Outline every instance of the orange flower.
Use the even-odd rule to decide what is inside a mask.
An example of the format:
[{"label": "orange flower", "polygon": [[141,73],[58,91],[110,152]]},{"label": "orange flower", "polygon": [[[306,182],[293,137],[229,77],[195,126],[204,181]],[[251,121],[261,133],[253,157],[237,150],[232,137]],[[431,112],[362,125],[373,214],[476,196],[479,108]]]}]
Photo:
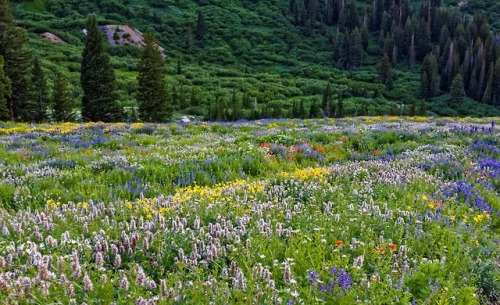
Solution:
[{"label": "orange flower", "polygon": [[337,240],[335,244],[337,248],[338,247],[342,247],[343,243],[341,240]]},{"label": "orange flower", "polygon": [[395,251],[397,247],[396,246],[396,245],[391,243],[390,246],[389,245],[391,251]]},{"label": "orange flower", "polygon": [[377,251],[382,254],[383,252],[384,254],[384,248],[383,247],[379,247]]}]

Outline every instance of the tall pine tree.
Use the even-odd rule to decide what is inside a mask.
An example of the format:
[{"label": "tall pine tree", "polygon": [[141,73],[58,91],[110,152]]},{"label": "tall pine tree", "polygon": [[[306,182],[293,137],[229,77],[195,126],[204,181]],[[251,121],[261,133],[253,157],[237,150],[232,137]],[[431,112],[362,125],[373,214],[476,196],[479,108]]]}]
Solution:
[{"label": "tall pine tree", "polygon": [[7,99],[11,96],[12,92],[11,83],[10,79],[5,75],[4,68],[4,60],[2,56],[0,54],[0,121],[7,121],[9,118],[9,113],[7,105]]},{"label": "tall pine tree", "polygon": [[95,16],[89,16],[86,25],[87,31],[87,35],[82,57],[80,81],[83,92],[82,105],[82,117],[84,121],[97,121],[110,122],[120,119],[121,113],[117,98],[115,91],[116,87],[114,71],[111,65],[109,56],[105,50],[103,35],[99,29],[97,20]]},{"label": "tall pine tree", "polygon": [[52,116],[53,120],[60,122],[70,121],[73,120],[73,114],[72,110],[73,106],[70,98],[68,88],[68,84],[65,77],[61,72],[57,72],[53,83],[52,94]]},{"label": "tall pine tree", "polygon": [[168,100],[167,92],[164,77],[164,63],[162,55],[157,41],[150,29],[144,34],[144,47],[141,52],[140,60],[138,68],[139,73],[138,78],[139,85],[137,98],[139,106],[140,115],[142,120],[150,122],[163,122],[171,118],[172,112],[172,108]]},{"label": "tall pine tree", "polygon": [[38,122],[42,122],[47,121],[48,95],[48,91],[47,84],[44,72],[40,64],[38,57],[35,57],[32,72],[33,99],[27,106],[31,111],[31,117],[33,121]]},{"label": "tall pine tree", "polygon": [[7,104],[9,111],[9,119],[13,121],[15,119],[25,120],[28,119],[24,110],[26,103],[31,100],[30,79],[30,73],[32,54],[23,47],[28,39],[23,29],[16,28],[11,14],[8,0],[0,0],[0,55],[4,60],[4,71],[7,77],[11,80],[12,94],[7,99]]},{"label": "tall pine tree", "polygon": [[465,93],[463,81],[462,77],[460,73],[458,73],[453,79],[452,84],[450,88],[450,104],[453,106],[457,106],[461,104],[464,101],[465,97]]},{"label": "tall pine tree", "polygon": [[195,38],[198,45],[198,46],[203,47],[205,46],[206,41],[207,27],[203,13],[200,11],[198,11],[195,29]]}]

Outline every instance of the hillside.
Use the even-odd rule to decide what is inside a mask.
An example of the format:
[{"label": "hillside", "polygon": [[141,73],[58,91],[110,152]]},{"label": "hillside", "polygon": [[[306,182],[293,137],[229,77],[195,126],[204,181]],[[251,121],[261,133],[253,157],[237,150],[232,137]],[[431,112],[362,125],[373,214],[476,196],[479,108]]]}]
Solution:
[{"label": "hillside", "polygon": [[[27,30],[30,35],[29,47],[41,59],[42,65],[51,74],[61,69],[71,78],[73,97],[77,102],[81,94],[79,87],[79,68],[84,35],[82,31],[86,16],[91,13],[98,14],[100,25],[124,25],[142,32],[152,27],[168,57],[166,73],[171,95],[177,111],[210,119],[229,119],[230,115],[221,109],[229,109],[232,102],[237,99],[244,105],[243,117],[251,117],[255,105],[259,110],[259,117],[281,117],[299,113],[299,103],[307,111],[325,104],[325,98],[332,103],[330,115],[361,115],[414,114],[417,108],[426,108],[429,115],[500,115],[499,107],[470,99],[457,106],[449,103],[449,84],[435,96],[428,98],[424,107],[419,96],[421,79],[419,62],[424,58],[417,58],[417,65],[409,65],[407,55],[402,52],[399,60],[393,63],[390,89],[380,78],[378,66],[387,43],[380,34],[385,33],[387,41],[390,33],[370,28],[363,36],[364,49],[359,66],[346,66],[339,57],[343,37],[338,26],[342,18],[329,23],[323,2],[317,2],[316,15],[310,20],[307,14],[308,1],[239,1],[217,0],[209,1],[137,0],[115,1],[36,0],[32,1],[14,1],[12,5],[17,24]],[[120,99],[126,110],[135,108],[137,49],[131,45],[108,48],[118,77]],[[452,17],[489,7],[497,7],[486,1],[469,1],[459,10],[457,1],[444,1]],[[371,1],[355,1],[356,5],[346,4],[346,17],[353,6],[360,24],[366,24],[373,6]],[[398,7],[409,9],[405,14],[417,21],[422,7],[419,1],[398,2]],[[197,12],[202,12],[206,22],[206,36],[201,43],[196,36]],[[62,38],[67,44],[55,44],[42,40],[38,34],[49,32]],[[491,30],[495,30],[498,20],[491,20]],[[325,95],[327,83],[331,83],[329,94]],[[297,3],[295,16],[292,12],[293,3]],[[496,17],[495,10],[488,10],[491,16]],[[384,12],[381,23],[388,18]]]}]

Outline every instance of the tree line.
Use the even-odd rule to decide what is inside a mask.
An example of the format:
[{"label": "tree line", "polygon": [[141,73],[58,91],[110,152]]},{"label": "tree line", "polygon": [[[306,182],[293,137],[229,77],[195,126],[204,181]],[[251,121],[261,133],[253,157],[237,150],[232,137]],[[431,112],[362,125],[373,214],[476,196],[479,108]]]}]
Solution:
[{"label": "tree line", "polygon": [[421,81],[419,97],[428,100],[443,93],[450,93],[450,103],[460,103],[466,96],[482,103],[500,106],[500,35],[492,33],[487,17],[479,13],[470,18],[455,10],[443,6],[442,0],[421,0],[419,10],[412,11],[410,0],[373,0],[371,7],[358,7],[357,1],[339,0],[328,0],[324,1],[312,0],[289,0],[289,11],[292,23],[302,29],[305,35],[313,35],[325,27],[336,27],[336,33],[331,37],[333,52],[333,64],[342,69],[353,69],[361,65],[366,54],[381,56],[379,67],[381,81],[390,90],[394,81],[393,66],[414,67],[417,63],[421,63],[420,75]]}]

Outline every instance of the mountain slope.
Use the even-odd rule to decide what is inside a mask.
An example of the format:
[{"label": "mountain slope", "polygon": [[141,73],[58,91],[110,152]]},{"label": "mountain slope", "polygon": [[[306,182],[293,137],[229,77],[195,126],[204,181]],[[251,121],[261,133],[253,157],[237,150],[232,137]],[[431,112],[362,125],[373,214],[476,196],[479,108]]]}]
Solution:
[{"label": "mountain slope", "polygon": [[[67,70],[74,88],[74,98],[79,99],[78,76],[80,55],[83,38],[82,28],[86,17],[89,13],[98,14],[101,25],[126,24],[142,31],[152,27],[168,56],[167,80],[177,110],[214,119],[218,117],[209,117],[219,108],[230,108],[233,94],[243,104],[245,116],[250,117],[256,99],[261,116],[287,116],[292,112],[293,104],[303,100],[307,111],[314,104],[321,105],[325,88],[328,82],[332,83],[332,103],[338,104],[341,99],[343,115],[408,114],[417,100],[420,83],[420,70],[418,66],[409,67],[403,61],[394,67],[392,90],[388,90],[379,78],[377,66],[385,43],[380,43],[379,31],[370,31],[367,48],[361,65],[351,70],[340,70],[339,62],[333,59],[340,42],[338,26],[327,26],[318,17],[309,25],[295,25],[294,15],[290,13],[289,1],[283,0],[278,1],[256,0],[252,1],[206,0],[190,1],[152,0],[146,1],[134,0],[122,1],[110,0],[94,1],[56,0],[13,2],[15,16],[19,25],[27,29],[31,36],[30,46],[43,60],[43,66],[54,72],[62,67]],[[137,49],[133,47],[113,47],[108,50],[113,56],[113,64],[117,72],[122,104],[133,108],[135,104]],[[472,115],[500,114],[497,108],[467,100],[464,107],[453,109],[446,105],[446,95],[439,99],[427,103],[430,113],[453,115],[463,114]],[[198,11],[202,12],[206,20],[207,30],[206,42],[202,48],[196,40],[195,25]],[[54,45],[41,40],[34,34],[50,31],[64,39],[69,45]],[[366,20],[372,6],[370,1],[357,1],[357,10],[360,20]],[[411,5],[416,16],[420,4],[416,2]],[[304,6],[300,0],[299,5],[304,12]],[[474,2],[469,1],[467,10]],[[446,3],[455,7],[457,3]]]}]

